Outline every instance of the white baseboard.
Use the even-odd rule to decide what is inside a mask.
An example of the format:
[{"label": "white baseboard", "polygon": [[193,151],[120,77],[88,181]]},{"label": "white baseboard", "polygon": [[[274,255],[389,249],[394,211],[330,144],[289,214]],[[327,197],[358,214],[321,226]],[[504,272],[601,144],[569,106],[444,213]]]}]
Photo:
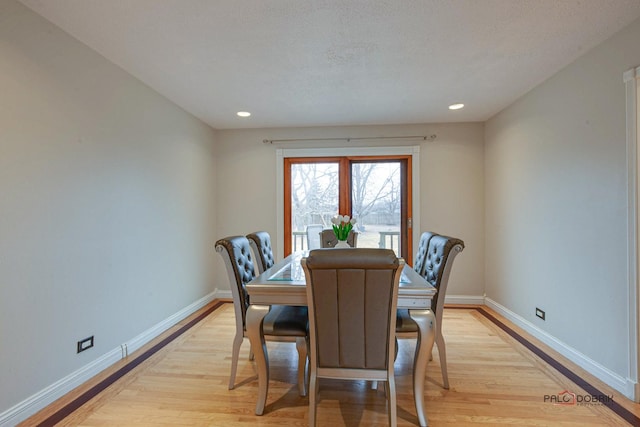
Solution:
[{"label": "white baseboard", "polygon": [[484,305],[484,296],[462,295],[445,295],[445,304],[468,305]]},{"label": "white baseboard", "polygon": [[[451,304],[486,305],[570,360],[624,395],[633,400],[640,395],[638,383],[620,376],[587,357],[493,300],[482,296],[452,295],[445,298],[446,303]],[[74,372],[49,386],[0,414],[0,427],[11,427],[26,419],[123,358],[123,348],[119,347],[110,351]],[[164,320],[146,331],[125,343],[129,353],[134,352],[169,328],[206,305],[216,298],[232,298],[230,290],[223,290],[216,290]]]},{"label": "white baseboard", "polygon": [[513,323],[541,341],[571,361],[630,399],[634,400],[636,396],[637,383],[629,379],[619,375],[584,355],[533,324],[505,307],[489,298],[485,298],[485,305],[498,313]]},{"label": "white baseboard", "polygon": [[205,306],[215,298],[219,298],[218,289],[193,303],[139,335],[127,342],[126,345],[129,355],[150,341],[180,321]]},{"label": "white baseboard", "polygon": [[232,299],[232,295],[231,290],[224,290],[216,289],[215,292],[216,298],[221,299]]},{"label": "white baseboard", "polygon": [[217,298],[227,298],[218,289],[198,300],[137,336],[121,346],[108,352],[86,365],[54,383],[0,414],[0,427],[12,427],[28,418],[112,365],[122,359],[124,355],[123,348],[125,344],[129,354],[140,348],[169,328],[198,310]]},{"label": "white baseboard", "polygon": [[119,347],[110,351],[65,377],[50,385],[9,409],[0,414],[0,426],[5,427],[14,426],[28,418],[85,382],[106,368],[119,361],[122,357],[121,347]]}]

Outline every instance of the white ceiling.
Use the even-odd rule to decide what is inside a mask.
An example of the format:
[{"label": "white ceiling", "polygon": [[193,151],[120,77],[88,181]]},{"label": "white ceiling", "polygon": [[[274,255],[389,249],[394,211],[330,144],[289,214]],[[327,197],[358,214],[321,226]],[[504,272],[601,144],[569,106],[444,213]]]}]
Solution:
[{"label": "white ceiling", "polygon": [[[217,129],[335,125],[485,121],[551,75],[640,16],[640,0],[73,0],[20,0],[31,8],[174,102]],[[453,112],[446,107],[453,102],[465,102],[466,108]],[[241,110],[251,111],[252,116],[244,120],[234,114]]]}]

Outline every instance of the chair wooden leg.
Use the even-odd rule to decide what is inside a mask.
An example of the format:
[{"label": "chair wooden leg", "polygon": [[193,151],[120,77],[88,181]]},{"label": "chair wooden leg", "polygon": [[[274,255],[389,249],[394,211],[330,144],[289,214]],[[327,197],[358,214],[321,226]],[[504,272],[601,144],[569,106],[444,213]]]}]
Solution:
[{"label": "chair wooden leg", "polygon": [[311,373],[310,372],[309,391],[309,427],[316,427],[316,412],[318,389],[318,383],[315,371],[314,369],[310,369]]},{"label": "chair wooden leg", "polygon": [[399,344],[397,336],[395,339],[395,346],[394,359],[394,363],[397,359],[397,357],[399,350]]},{"label": "chair wooden leg", "polygon": [[307,391],[309,390],[310,384],[311,365],[310,362],[310,344],[308,336],[306,340],[307,361],[308,363],[306,370],[306,379]]},{"label": "chair wooden leg", "polygon": [[299,396],[306,396],[306,373],[307,351],[307,343],[305,337],[296,338],[296,346],[298,354],[298,380]]},{"label": "chair wooden leg", "polygon": [[243,334],[236,334],[234,338],[232,350],[231,370],[228,389],[230,390],[234,389],[235,385],[235,380],[240,349],[243,341]]},{"label": "chair wooden leg", "polygon": [[389,425],[392,427],[397,427],[397,408],[396,389],[394,375],[388,378],[386,384],[386,388],[388,397],[388,401],[389,409],[388,407],[389,421]]},{"label": "chair wooden leg", "polygon": [[441,331],[437,331],[436,335],[435,340],[438,350],[440,362],[443,381],[443,385],[444,389],[449,389],[449,384],[447,368],[446,355],[446,350],[445,345],[444,338]]}]

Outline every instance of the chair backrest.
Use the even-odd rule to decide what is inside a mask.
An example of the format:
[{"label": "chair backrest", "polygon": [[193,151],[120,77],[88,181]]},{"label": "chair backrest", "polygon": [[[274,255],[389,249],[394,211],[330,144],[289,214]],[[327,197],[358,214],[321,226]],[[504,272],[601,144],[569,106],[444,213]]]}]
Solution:
[{"label": "chair backrest", "polygon": [[264,231],[258,231],[245,236],[249,239],[249,243],[254,252],[257,261],[258,271],[259,274],[263,272],[275,264],[274,257],[272,249],[270,236],[268,232]]},{"label": "chair backrest", "polygon": [[[321,248],[331,248],[335,247],[338,242],[338,240],[334,233],[333,229],[323,229],[320,233],[320,238]],[[357,237],[358,233],[352,230],[348,233],[347,242],[354,249],[357,245]]]},{"label": "chair backrest", "polygon": [[241,327],[244,331],[246,324],[246,312],[249,305],[249,297],[245,285],[255,277],[254,266],[248,239],[244,236],[232,236],[218,240],[215,245],[215,250],[222,256],[228,274],[233,301],[236,320],[236,326]]},{"label": "chair backrest", "polygon": [[423,277],[438,290],[436,298],[432,299],[432,307],[438,319],[441,314],[443,307],[450,273],[454,258],[464,249],[464,242],[460,239],[439,235],[433,235],[429,241],[425,262]]},{"label": "chair backrest", "polygon": [[429,240],[436,234],[431,232],[423,232],[420,238],[418,248],[414,260],[413,270],[422,276],[424,276],[424,269],[426,261],[426,258],[428,247]]},{"label": "chair backrest", "polygon": [[404,260],[397,258],[393,250],[374,248],[324,250],[313,250],[302,262],[306,277],[310,327],[310,361],[320,368],[392,370],[395,350],[395,328],[398,287]]},{"label": "chair backrest", "polygon": [[320,234],[323,228],[323,224],[311,224],[306,227],[307,247],[308,250],[317,249],[321,248],[321,243]]}]

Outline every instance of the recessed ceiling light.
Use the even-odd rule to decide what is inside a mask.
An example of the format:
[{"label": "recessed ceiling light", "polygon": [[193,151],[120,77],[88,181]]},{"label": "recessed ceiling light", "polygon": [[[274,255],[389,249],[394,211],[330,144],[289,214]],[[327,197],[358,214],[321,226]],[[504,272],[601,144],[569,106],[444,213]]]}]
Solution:
[{"label": "recessed ceiling light", "polygon": [[453,104],[448,107],[451,110],[455,110],[462,109],[464,106],[464,104],[460,103],[455,103],[457,104]]},{"label": "recessed ceiling light", "polygon": [[240,117],[248,117],[252,114],[249,112],[243,111],[236,112],[238,113],[236,114]]}]

